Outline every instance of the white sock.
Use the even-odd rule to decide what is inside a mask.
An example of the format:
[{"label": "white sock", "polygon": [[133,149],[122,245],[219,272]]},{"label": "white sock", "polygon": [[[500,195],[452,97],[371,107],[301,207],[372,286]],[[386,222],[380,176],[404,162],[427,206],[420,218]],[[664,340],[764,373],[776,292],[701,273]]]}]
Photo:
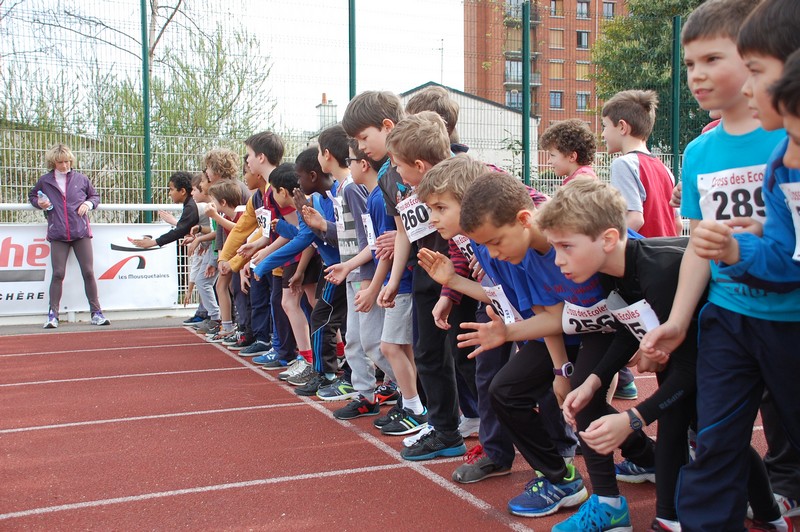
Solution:
[{"label": "white sock", "polygon": [[782,518],[779,519],[774,521],[770,521],[770,524],[772,524],[778,532],[788,532],[788,527],[785,520]]},{"label": "white sock", "polygon": [[598,496],[599,502],[606,504],[613,507],[617,509],[621,508],[622,504],[622,500],[620,496],[614,497],[610,497]]},{"label": "white sock", "polygon": [[231,321],[222,321],[221,326],[221,330],[226,331],[227,331],[231,330],[233,326],[233,322]]},{"label": "white sock", "polygon": [[422,414],[424,410],[424,407],[418,395],[409,398],[403,397],[403,407],[406,408],[416,415]]},{"label": "white sock", "polygon": [[671,520],[661,518],[657,518],[657,521],[661,524],[666,527],[673,532],[681,532],[681,527],[679,522]]}]

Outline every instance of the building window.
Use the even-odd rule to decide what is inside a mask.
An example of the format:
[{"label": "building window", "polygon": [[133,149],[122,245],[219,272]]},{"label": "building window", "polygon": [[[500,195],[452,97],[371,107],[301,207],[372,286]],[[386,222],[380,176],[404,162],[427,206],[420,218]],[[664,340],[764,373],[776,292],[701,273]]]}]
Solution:
[{"label": "building window", "polygon": [[512,18],[519,19],[521,18],[521,14],[522,0],[508,0],[505,4],[505,10],[506,16]]},{"label": "building window", "polygon": [[550,15],[554,17],[564,17],[564,7],[563,0],[550,0]]},{"label": "building window", "polygon": [[589,110],[589,101],[590,93],[586,92],[577,92],[576,109],[578,111],[585,111]]},{"label": "building window", "polygon": [[505,91],[506,102],[506,106],[515,109],[522,109],[523,99],[523,93],[515,90]]},{"label": "building window", "polygon": [[505,61],[505,82],[510,83],[521,83],[522,79],[522,65],[521,61]]},{"label": "building window", "polygon": [[563,91],[550,91],[549,96],[550,105],[550,109],[563,109]]},{"label": "building window", "polygon": [[615,14],[615,3],[606,1],[603,4],[603,17],[609,19],[614,18]]},{"label": "building window", "polygon": [[550,79],[564,79],[564,61],[549,61],[549,75]]},{"label": "building window", "polygon": [[550,48],[564,48],[564,29],[550,29],[549,36],[550,34]]},{"label": "building window", "polygon": [[589,31],[577,31],[577,49],[589,49]]},{"label": "building window", "polygon": [[576,62],[576,80],[582,81],[586,81],[590,80],[590,62]]},{"label": "building window", "polygon": [[589,6],[590,4],[588,0],[578,0],[577,5],[577,18],[582,19],[589,18]]}]

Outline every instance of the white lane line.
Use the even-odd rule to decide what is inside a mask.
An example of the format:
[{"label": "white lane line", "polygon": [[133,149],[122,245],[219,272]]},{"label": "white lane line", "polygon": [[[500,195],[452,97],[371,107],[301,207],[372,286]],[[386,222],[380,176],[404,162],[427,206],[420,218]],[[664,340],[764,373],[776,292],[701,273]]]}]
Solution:
[{"label": "white lane line", "polygon": [[246,407],[233,407],[229,408],[182,412],[118,418],[114,418],[47,425],[25,427],[8,429],[0,429],[0,435],[41,430],[47,430],[116,423],[122,423],[138,421],[173,418],[202,415],[261,410],[278,408],[302,406],[301,403],[296,402],[292,403],[283,403],[263,405],[257,405]]},{"label": "white lane line", "polygon": [[355,474],[378,472],[402,468],[403,464],[386,464],[388,465],[375,466],[320,472],[289,476],[268,478],[245,481],[150,493],[138,495],[120,497],[38,508],[0,514],[0,520],[6,520],[52,513],[118,504],[129,503],[155,499],[235,489],[306,480],[314,480],[319,478],[343,476]]},{"label": "white lane line", "polygon": [[85,377],[69,379],[59,379],[39,381],[29,381],[25,382],[0,384],[0,388],[60,383],[77,382],[133,378],[144,377],[165,376],[185,374],[202,373],[230,371],[240,371],[246,368],[241,367],[230,367],[228,368],[216,368],[162,372],[131,374],[111,375],[107,376]]},{"label": "white lane line", "polygon": [[[196,342],[194,343],[168,344],[164,345],[146,345],[128,346],[101,348],[81,348],[81,353],[113,351],[120,351],[146,349],[156,349],[180,347],[189,347],[207,345],[203,343]],[[73,354],[77,351],[74,349],[69,350],[55,351],[56,350],[37,352],[0,354],[0,358],[35,356],[55,355],[60,354]]]},{"label": "white lane line", "polygon": [[[136,331],[145,331],[147,332],[162,331],[174,332],[177,327],[130,328],[113,328],[95,331],[87,330],[61,330],[52,332],[52,334],[59,335],[73,335],[92,334],[105,335],[102,333],[115,335],[123,332]],[[41,339],[42,335],[41,331],[36,333],[14,334],[12,335],[16,338],[35,337]],[[0,334],[0,337],[9,337],[13,334]],[[180,327],[186,330],[186,328]]]},{"label": "white lane line", "polygon": [[[533,530],[509,516],[506,512],[500,511],[490,504],[457,485],[452,481],[430,470],[425,466],[445,461],[450,462],[460,462],[460,457],[444,460],[434,460],[418,462],[404,460],[398,451],[372,434],[361,429],[349,421],[336,419],[331,411],[326,408],[319,402],[309,397],[297,396],[302,401],[330,419],[349,429],[396,461],[396,466],[411,469],[468,504],[491,515],[492,518],[516,531],[523,532],[532,532]],[[265,378],[274,382],[281,382],[280,380],[264,371],[259,369],[240,357],[233,355],[230,351],[219,345],[214,344],[225,354],[248,365]]]}]

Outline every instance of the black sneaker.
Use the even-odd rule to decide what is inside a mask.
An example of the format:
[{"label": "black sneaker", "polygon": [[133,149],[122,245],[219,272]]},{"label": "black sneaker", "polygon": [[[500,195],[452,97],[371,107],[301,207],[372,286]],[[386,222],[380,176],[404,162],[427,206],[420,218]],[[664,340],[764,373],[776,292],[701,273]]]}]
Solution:
[{"label": "black sneaker", "polygon": [[243,333],[239,333],[237,341],[233,345],[229,345],[229,349],[236,351],[239,351],[251,345],[255,342],[255,338],[247,335]]},{"label": "black sneaker", "polygon": [[375,396],[380,405],[395,405],[400,397],[400,394],[395,383],[390,382],[382,384],[375,389]]},{"label": "black sneaker", "polygon": [[387,424],[381,427],[381,433],[385,435],[397,435],[395,436],[405,435],[417,432],[427,427],[427,409],[424,409],[422,413],[418,415],[407,409],[403,409],[401,414],[396,416]]},{"label": "black sneaker", "polygon": [[439,457],[452,457],[461,456],[466,453],[466,447],[460,434],[456,432],[451,435],[435,430],[424,435],[419,441],[409,447],[401,449],[401,457],[407,460],[416,461],[428,460]]},{"label": "black sneaker", "polygon": [[295,393],[300,396],[315,396],[320,388],[326,386],[333,384],[334,380],[326,378],[323,374],[314,373],[308,381],[307,383],[299,386],[295,389]]},{"label": "black sneaker", "polygon": [[375,416],[380,414],[380,405],[376,402],[369,402],[361,394],[358,397],[343,407],[333,412],[334,417],[341,420],[347,420],[365,416]]},{"label": "black sneaker", "polygon": [[379,429],[388,424],[396,417],[399,417],[403,415],[403,408],[398,405],[394,405],[387,413],[387,414],[376,419],[373,423],[374,427]]}]

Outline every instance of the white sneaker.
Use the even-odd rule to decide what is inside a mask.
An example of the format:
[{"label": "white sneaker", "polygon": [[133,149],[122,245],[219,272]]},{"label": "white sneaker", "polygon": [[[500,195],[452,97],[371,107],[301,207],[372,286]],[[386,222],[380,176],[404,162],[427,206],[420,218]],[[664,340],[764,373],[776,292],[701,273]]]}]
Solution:
[{"label": "white sneaker", "polygon": [[425,435],[433,431],[434,429],[433,425],[428,424],[427,426],[416,433],[403,439],[403,445],[406,447],[411,447],[416,443]]},{"label": "white sneaker", "polygon": [[468,418],[462,415],[459,422],[458,430],[464,439],[468,438],[472,436],[478,436],[480,422],[480,418]]},{"label": "white sneaker", "polygon": [[774,496],[783,517],[795,517],[800,516],[800,503],[797,499],[793,499],[776,493]]},{"label": "white sneaker", "polygon": [[294,376],[302,372],[306,367],[311,365],[303,358],[297,358],[288,365],[286,370],[278,374],[278,379],[285,381]]},{"label": "white sneaker", "polygon": [[57,328],[59,324],[58,318],[54,311],[50,310],[48,314],[48,318],[43,327],[45,329]]}]

